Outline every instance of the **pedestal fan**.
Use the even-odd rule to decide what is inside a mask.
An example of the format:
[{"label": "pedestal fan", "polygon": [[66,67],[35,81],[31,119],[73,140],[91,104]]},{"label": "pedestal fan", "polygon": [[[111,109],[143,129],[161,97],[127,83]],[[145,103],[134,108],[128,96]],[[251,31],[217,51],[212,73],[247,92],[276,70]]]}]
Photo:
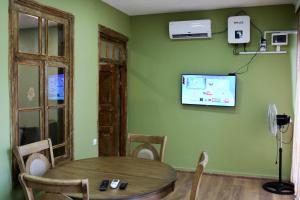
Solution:
[{"label": "pedestal fan", "polygon": [[263,187],[266,191],[282,195],[290,195],[294,194],[294,185],[290,183],[283,182],[282,179],[282,138],[283,130],[284,126],[290,124],[291,122],[290,116],[289,116],[285,114],[277,114],[277,109],[275,104],[270,104],[268,108],[268,120],[269,130],[272,135],[276,137],[277,143],[278,141],[278,136],[280,139],[280,145],[278,149],[278,144],[276,150],[279,151],[279,177],[278,181],[274,182],[269,182],[264,184]]}]

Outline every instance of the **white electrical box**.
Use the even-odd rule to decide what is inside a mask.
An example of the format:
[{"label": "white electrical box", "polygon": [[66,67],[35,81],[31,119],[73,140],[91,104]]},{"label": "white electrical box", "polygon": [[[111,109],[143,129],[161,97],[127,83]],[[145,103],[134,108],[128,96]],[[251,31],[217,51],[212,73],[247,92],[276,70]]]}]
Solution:
[{"label": "white electrical box", "polygon": [[249,43],[250,41],[250,17],[248,16],[232,16],[228,18],[228,43],[233,44]]}]

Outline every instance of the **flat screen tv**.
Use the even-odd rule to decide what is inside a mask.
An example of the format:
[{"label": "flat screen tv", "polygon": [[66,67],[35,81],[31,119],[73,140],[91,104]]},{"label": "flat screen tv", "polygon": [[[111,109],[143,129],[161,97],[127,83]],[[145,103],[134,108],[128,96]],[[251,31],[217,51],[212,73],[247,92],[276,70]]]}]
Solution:
[{"label": "flat screen tv", "polygon": [[60,101],[64,100],[64,74],[56,74],[54,75],[49,75],[48,78],[48,100]]},{"label": "flat screen tv", "polygon": [[218,106],[230,107],[234,107],[236,103],[236,75],[217,75],[195,74],[182,74],[181,81],[181,104],[197,105]]}]

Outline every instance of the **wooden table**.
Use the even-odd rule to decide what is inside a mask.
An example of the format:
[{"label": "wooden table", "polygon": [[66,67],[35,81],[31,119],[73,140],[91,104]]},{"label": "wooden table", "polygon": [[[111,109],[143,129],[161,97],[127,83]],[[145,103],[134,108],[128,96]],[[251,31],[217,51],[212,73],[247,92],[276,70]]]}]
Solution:
[{"label": "wooden table", "polygon": [[[176,179],[176,172],[173,168],[166,164],[156,161],[147,160],[128,157],[102,157],[98,158],[92,158],[68,162],[60,166],[57,166],[46,173],[45,177],[59,179],[80,179],[87,178],[89,179],[90,199],[106,200],[121,199],[149,200],[160,199],[164,197],[174,190],[174,187]],[[115,178],[129,183],[126,190],[111,189],[111,188],[104,192],[99,192],[99,186],[102,180],[107,179],[111,180]],[[80,198],[80,195],[76,194],[70,194],[71,197]]]}]

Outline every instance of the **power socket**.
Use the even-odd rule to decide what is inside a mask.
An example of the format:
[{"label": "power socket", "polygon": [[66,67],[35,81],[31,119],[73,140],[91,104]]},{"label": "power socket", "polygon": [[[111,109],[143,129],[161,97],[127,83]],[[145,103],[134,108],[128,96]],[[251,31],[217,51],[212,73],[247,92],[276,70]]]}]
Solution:
[{"label": "power socket", "polygon": [[92,145],[94,146],[97,145],[97,139],[95,137],[92,141]]},{"label": "power socket", "polygon": [[267,50],[267,46],[266,39],[263,39],[263,37],[260,41],[260,46],[259,51],[261,52],[265,52]]}]

